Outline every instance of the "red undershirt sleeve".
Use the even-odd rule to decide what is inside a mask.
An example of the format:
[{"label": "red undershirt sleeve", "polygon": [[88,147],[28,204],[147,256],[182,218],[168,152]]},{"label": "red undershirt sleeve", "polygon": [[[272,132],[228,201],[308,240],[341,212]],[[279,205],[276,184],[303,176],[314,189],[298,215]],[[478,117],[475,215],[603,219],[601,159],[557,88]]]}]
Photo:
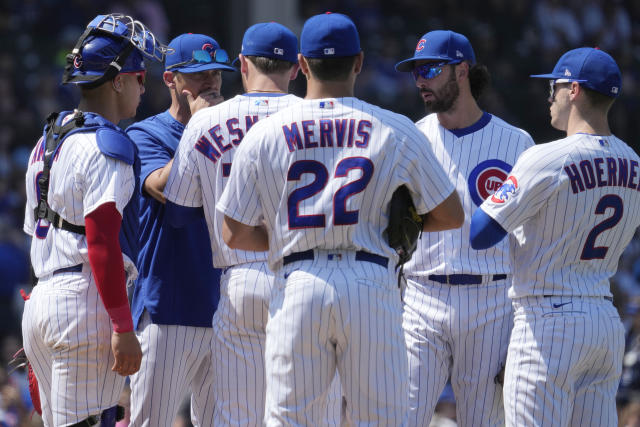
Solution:
[{"label": "red undershirt sleeve", "polygon": [[85,217],[85,223],[89,260],[99,294],[111,320],[114,331],[120,333],[133,331],[133,322],[126,292],[124,265],[119,239],[119,234],[122,218],[113,201],[102,205]]}]

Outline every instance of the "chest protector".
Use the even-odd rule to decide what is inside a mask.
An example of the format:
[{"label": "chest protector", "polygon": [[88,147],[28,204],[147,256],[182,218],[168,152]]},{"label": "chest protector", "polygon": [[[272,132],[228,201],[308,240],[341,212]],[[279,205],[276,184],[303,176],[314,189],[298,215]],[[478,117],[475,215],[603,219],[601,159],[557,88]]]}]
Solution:
[{"label": "chest protector", "polygon": [[[64,219],[48,205],[48,196],[50,171],[53,160],[59,151],[66,138],[77,133],[95,132],[98,148],[105,155],[122,161],[130,165],[134,165],[136,158],[136,151],[134,145],[124,132],[112,123],[97,114],[78,111],[70,112],[52,113],[48,118],[43,133],[45,143],[44,150],[44,164],[42,173],[38,181],[40,197],[38,205],[34,211],[36,219],[46,219],[54,227],[85,235],[85,227],[70,223]],[[62,124],[63,120],[70,114],[73,116]]]}]

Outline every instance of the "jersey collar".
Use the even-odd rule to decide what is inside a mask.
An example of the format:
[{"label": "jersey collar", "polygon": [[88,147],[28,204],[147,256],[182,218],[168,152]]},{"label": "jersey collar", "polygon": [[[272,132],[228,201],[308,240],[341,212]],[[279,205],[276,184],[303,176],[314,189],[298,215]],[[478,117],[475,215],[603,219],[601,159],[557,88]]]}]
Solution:
[{"label": "jersey collar", "polygon": [[279,97],[287,95],[286,93],[277,93],[257,92],[252,92],[250,93],[244,93],[243,96],[252,97]]},{"label": "jersey collar", "polygon": [[481,129],[487,125],[491,121],[492,115],[484,111],[483,114],[479,120],[470,126],[465,128],[455,129],[446,129],[450,132],[453,133],[456,137],[460,138],[467,135],[475,132]]}]

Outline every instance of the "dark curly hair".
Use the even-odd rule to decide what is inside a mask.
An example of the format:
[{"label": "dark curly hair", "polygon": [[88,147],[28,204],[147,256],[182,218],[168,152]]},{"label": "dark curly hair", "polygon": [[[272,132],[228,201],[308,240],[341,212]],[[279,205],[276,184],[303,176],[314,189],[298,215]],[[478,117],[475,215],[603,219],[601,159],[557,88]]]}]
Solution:
[{"label": "dark curly hair", "polygon": [[470,66],[469,73],[469,80],[471,92],[473,97],[477,101],[489,85],[491,80],[489,72],[486,66],[482,64],[477,64]]}]

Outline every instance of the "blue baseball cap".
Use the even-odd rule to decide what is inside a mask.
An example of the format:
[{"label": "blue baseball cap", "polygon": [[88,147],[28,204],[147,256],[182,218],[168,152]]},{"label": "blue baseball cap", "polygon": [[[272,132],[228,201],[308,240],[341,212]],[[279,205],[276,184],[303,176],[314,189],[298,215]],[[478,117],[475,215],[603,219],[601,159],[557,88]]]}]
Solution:
[{"label": "blue baseball cap", "polygon": [[475,55],[472,47],[469,41],[464,35],[448,30],[437,30],[426,33],[421,37],[416,46],[414,56],[397,63],[395,66],[396,71],[405,72],[409,72],[413,70],[415,61],[423,60],[432,61],[445,62],[449,64],[457,64],[467,60],[472,65],[476,63]]},{"label": "blue baseball cap", "polygon": [[[298,51],[298,40],[295,34],[285,26],[275,22],[254,24],[246,30],[243,38],[242,45],[241,54],[245,56],[256,56],[283,60],[296,64],[298,61],[297,57]],[[233,65],[237,64],[239,60],[237,58],[233,61]]]},{"label": "blue baseball cap", "polygon": [[621,73],[614,59],[607,53],[599,49],[595,48],[584,47],[571,50],[563,54],[556,64],[552,72],[548,74],[531,75],[530,77],[537,78],[544,78],[554,80],[558,83],[578,82],[583,86],[610,97],[616,97],[620,94],[622,82]]},{"label": "blue baseball cap", "polygon": [[183,73],[194,73],[209,70],[217,69],[227,71],[237,71],[229,65],[229,58],[226,52],[221,48],[217,41],[207,35],[187,33],[178,36],[171,41],[168,46],[171,50],[166,54],[165,61],[165,70],[170,71],[177,71]]},{"label": "blue baseball cap", "polygon": [[359,35],[356,27],[352,20],[347,16],[342,14],[329,12],[313,16],[306,21],[303,27],[300,40],[301,52],[304,57],[311,58],[329,58],[355,56],[361,52]]}]

